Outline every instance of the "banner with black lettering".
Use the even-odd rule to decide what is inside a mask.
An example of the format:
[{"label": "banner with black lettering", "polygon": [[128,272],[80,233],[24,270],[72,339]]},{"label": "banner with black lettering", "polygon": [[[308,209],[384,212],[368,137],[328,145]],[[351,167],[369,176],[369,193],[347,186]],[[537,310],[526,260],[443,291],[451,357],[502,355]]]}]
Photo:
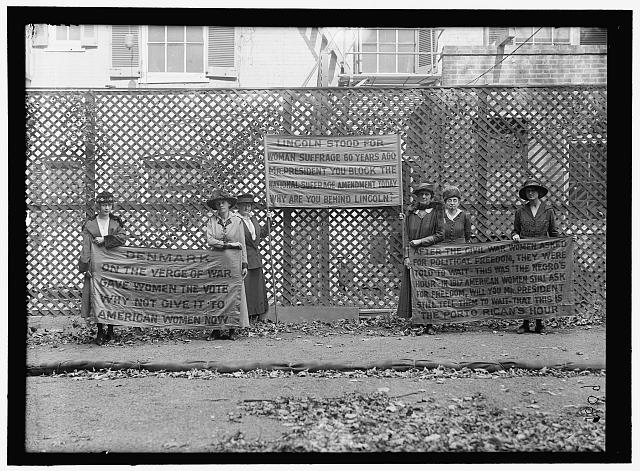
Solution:
[{"label": "banner with black lettering", "polygon": [[431,324],[465,322],[488,319],[509,319],[542,318],[574,315],[573,272],[573,241],[571,237],[545,239],[523,239],[519,242],[509,241],[472,244],[438,244],[428,247],[410,249],[412,294],[412,322],[418,324]]},{"label": "banner with black lettering", "polygon": [[92,245],[92,306],[96,322],[138,327],[201,328],[237,327],[240,323],[239,315],[242,280],[240,250],[180,250],[131,247],[119,247],[107,250],[100,246]]},{"label": "banner with black lettering", "polygon": [[297,207],[330,208],[400,206],[402,202],[402,164],[399,135],[325,136],[265,135],[265,159],[267,196],[272,207]]}]

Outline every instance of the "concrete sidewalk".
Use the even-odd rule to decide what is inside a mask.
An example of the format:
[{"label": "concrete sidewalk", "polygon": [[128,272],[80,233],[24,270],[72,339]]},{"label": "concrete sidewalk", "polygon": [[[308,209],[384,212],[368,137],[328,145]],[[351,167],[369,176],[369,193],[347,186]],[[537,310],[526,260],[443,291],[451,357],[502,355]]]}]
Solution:
[{"label": "concrete sidewalk", "polygon": [[209,341],[204,338],[169,340],[151,343],[135,340],[129,343],[112,343],[102,346],[92,344],[72,343],[53,345],[30,345],[27,351],[27,364],[31,366],[50,362],[74,360],[133,361],[236,361],[287,362],[322,361],[367,362],[400,359],[464,362],[486,361],[501,362],[512,360],[551,362],[606,362],[606,326],[581,327],[566,329],[553,329],[542,335],[534,333],[519,335],[512,331],[442,332],[434,336],[377,336],[360,333],[344,334],[305,335],[299,332],[283,333],[276,337],[239,337],[236,341],[222,340]]}]

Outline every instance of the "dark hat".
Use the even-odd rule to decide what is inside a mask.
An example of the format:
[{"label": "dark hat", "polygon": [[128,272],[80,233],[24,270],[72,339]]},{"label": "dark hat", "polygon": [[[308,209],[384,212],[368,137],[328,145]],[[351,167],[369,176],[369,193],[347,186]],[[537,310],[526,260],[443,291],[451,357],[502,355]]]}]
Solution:
[{"label": "dark hat", "polygon": [[432,196],[435,194],[435,184],[426,183],[422,183],[415,187],[414,190],[414,194],[427,191],[430,192]]},{"label": "dark hat", "polygon": [[98,204],[114,203],[114,198],[113,194],[107,191],[103,191],[96,196],[95,203]]},{"label": "dark hat", "polygon": [[529,179],[525,181],[523,186],[519,191],[519,195],[522,200],[527,200],[525,192],[527,188],[531,188],[535,189],[538,193],[538,197],[541,198],[545,196],[548,192],[548,189],[540,184],[536,179]]},{"label": "dark hat", "polygon": [[236,204],[239,203],[246,203],[257,204],[253,194],[249,193],[244,193],[246,194],[239,195],[237,199]]},{"label": "dark hat", "polygon": [[218,208],[216,208],[216,202],[221,200],[225,200],[229,202],[230,206],[234,206],[236,203],[236,198],[226,191],[222,190],[215,190],[211,198],[206,202],[207,206],[214,210]]},{"label": "dark hat", "polygon": [[460,199],[461,197],[461,193],[457,186],[447,186],[443,191],[443,200],[445,201],[449,198],[456,197]]}]

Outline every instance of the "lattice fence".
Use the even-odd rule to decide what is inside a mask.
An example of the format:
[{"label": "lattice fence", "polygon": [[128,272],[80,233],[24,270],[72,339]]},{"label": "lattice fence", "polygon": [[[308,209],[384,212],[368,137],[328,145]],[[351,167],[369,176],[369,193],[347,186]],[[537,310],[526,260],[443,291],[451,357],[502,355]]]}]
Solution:
[{"label": "lattice fence", "polygon": [[[345,135],[401,133],[405,203],[411,203],[410,185],[416,181],[457,184],[463,192],[462,206],[471,213],[476,241],[508,239],[515,209],[520,202],[517,191],[528,174],[537,177],[551,189],[547,199],[556,209],[562,232],[578,235],[576,254],[576,295],[579,315],[587,315],[590,307],[606,298],[606,182],[607,112],[606,87],[577,86],[533,88],[396,88],[157,90],[30,90],[27,94],[27,244],[28,307],[31,314],[75,314],[79,309],[81,278],[76,269],[82,221],[93,212],[92,204],[96,191],[112,190],[118,199],[117,211],[127,222],[131,245],[179,248],[205,248],[204,226],[209,212],[204,203],[215,187],[224,187],[233,192],[251,191],[265,201],[263,134]],[[357,306],[363,308],[395,308],[401,273],[401,234],[398,208],[322,209],[275,210],[270,246],[263,247],[268,288],[272,303],[274,283],[278,305]],[[264,222],[264,207],[256,212]]]}]

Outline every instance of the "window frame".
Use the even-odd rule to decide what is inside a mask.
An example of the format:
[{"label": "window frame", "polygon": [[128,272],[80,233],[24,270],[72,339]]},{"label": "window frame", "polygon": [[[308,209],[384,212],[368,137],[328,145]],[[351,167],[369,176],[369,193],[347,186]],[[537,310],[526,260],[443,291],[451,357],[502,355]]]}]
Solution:
[{"label": "window frame", "polygon": [[[559,43],[554,41],[554,36],[556,32],[556,27],[550,26],[543,26],[543,28],[550,28],[551,33],[551,37],[550,42],[545,42],[541,43],[536,41],[536,34],[526,43],[529,44],[541,46],[555,46],[572,45],[572,27],[566,27],[569,31],[568,39],[564,42]],[[524,39],[528,38],[540,26],[532,26],[528,27],[517,27],[520,28],[531,28],[531,30]],[[517,46],[524,43],[524,41],[517,41],[516,36],[513,40],[513,44]]]},{"label": "window frame", "polygon": [[[580,34],[579,27],[567,27],[569,30],[569,37],[568,42],[556,43],[553,42],[553,36],[555,28],[551,26],[552,34],[552,38],[550,43],[535,43],[535,36],[529,41],[526,44],[541,46],[557,46],[580,45],[579,38]],[[504,28],[516,30],[517,27],[509,26],[505,26],[501,27],[485,27],[485,46],[490,46],[491,44],[489,40],[490,36],[490,30],[493,28]],[[505,44],[512,46],[518,46],[525,43],[521,42],[516,42],[515,37]],[[527,37],[539,26],[531,26],[531,31]]]},{"label": "window frame", "polygon": [[[71,52],[84,52],[85,49],[82,43],[82,25],[60,24],[61,25],[47,24],[48,34],[48,41],[46,50],[52,52],[66,51]],[[68,40],[70,39],[61,40],[57,39],[57,28],[61,26],[67,26],[67,39],[69,32],[69,26],[77,26],[79,29],[79,36],[77,40]]]},{"label": "window frame", "polygon": [[[149,25],[144,25],[141,29],[140,54],[141,77],[139,82],[146,83],[208,83],[207,71],[208,65],[208,53],[209,44],[207,30],[207,26],[201,26],[203,38],[203,51],[202,55],[203,63],[203,72],[150,72],[148,59],[149,49]],[[182,44],[187,44],[186,35]],[[179,25],[185,28],[190,25]],[[166,34],[166,27],[171,25],[164,25]],[[167,43],[165,35],[165,47]],[[165,59],[166,57],[166,48],[165,50]],[[167,65],[165,61],[165,70]]]},{"label": "window frame", "polygon": [[[382,74],[413,75],[417,74],[418,66],[418,36],[419,28],[358,28],[358,51],[355,57],[356,65],[354,68],[358,74],[370,75],[377,74]],[[398,40],[399,31],[411,31],[413,34],[413,46],[411,63],[413,71],[398,71],[398,59],[403,55],[410,55],[408,54],[399,54],[398,48],[401,43]],[[395,47],[395,52],[380,52],[380,31],[395,31],[395,39],[394,43]],[[363,42],[364,30],[371,30],[376,31],[376,51],[363,54],[363,44],[375,44],[370,42]],[[380,55],[388,55],[393,54],[395,61],[395,71],[391,72],[380,71]],[[363,70],[363,60],[366,55],[373,55],[376,59],[376,64],[375,71],[371,72]],[[383,43],[387,45],[392,43]]]}]

